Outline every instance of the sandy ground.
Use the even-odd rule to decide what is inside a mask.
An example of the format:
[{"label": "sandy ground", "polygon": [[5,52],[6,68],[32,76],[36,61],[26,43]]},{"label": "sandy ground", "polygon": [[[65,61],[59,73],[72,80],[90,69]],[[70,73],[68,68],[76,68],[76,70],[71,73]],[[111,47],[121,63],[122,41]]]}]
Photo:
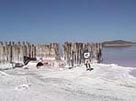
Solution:
[{"label": "sandy ground", "polygon": [[[39,69],[36,69],[35,65],[31,64],[28,69],[19,68],[1,71],[0,72],[0,101],[136,101],[136,77],[130,75],[130,73],[135,68],[125,67],[126,68],[117,65],[111,64],[92,64],[93,71],[86,71],[85,66],[81,66],[70,69],[64,68],[47,68],[43,67]],[[2,66],[1,64],[1,68],[3,68]]]}]

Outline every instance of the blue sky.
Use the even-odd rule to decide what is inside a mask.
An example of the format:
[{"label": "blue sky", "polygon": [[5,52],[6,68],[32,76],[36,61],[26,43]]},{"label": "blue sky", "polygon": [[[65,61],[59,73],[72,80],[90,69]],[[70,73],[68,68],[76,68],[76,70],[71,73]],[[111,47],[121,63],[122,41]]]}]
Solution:
[{"label": "blue sky", "polygon": [[26,41],[42,43],[47,42],[55,42],[74,41],[78,41],[99,42],[107,40],[116,40],[120,39],[125,40],[136,41],[136,0],[0,0],[0,40],[3,41]]}]

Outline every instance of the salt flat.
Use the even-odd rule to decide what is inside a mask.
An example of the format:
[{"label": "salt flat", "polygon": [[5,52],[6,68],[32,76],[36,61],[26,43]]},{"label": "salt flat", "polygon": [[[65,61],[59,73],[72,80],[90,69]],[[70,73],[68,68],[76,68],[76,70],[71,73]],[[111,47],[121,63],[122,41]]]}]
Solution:
[{"label": "salt flat", "polygon": [[[0,101],[136,101],[136,77],[130,75],[130,72],[135,68],[128,67],[124,67],[126,68],[113,64],[92,64],[92,68],[95,68],[91,71],[86,71],[85,66],[79,66],[71,69],[63,68],[55,68],[57,67],[47,68],[43,67],[39,69],[36,69],[35,65],[31,64],[28,69],[19,68],[2,71],[0,71]],[[2,69],[2,64],[1,67]]]}]

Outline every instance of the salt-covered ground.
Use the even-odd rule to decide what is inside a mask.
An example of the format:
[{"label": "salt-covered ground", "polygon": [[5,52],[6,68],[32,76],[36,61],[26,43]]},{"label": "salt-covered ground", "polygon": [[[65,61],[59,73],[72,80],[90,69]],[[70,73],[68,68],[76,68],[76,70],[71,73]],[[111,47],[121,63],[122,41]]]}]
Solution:
[{"label": "salt-covered ground", "polygon": [[[126,68],[117,65],[111,64],[92,64],[92,68],[95,68],[91,71],[86,71],[85,67],[83,66],[76,67],[72,69],[60,68],[47,68],[41,67],[43,68],[37,69],[32,63],[29,67],[29,69],[18,68],[2,71],[0,71],[0,101],[136,101],[136,77],[130,75],[130,72],[135,68]],[[1,67],[2,69],[2,64]]]}]

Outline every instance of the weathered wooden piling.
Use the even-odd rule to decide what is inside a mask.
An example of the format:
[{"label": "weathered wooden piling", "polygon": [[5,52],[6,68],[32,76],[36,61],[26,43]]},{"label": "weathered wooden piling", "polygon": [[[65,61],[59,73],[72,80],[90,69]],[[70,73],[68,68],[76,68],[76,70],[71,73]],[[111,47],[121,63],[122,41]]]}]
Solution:
[{"label": "weathered wooden piling", "polygon": [[[55,58],[56,60],[60,60],[61,58],[60,51],[60,47],[58,43],[40,44],[32,44],[28,42],[17,42],[12,41],[8,42],[0,42],[0,63],[4,63],[23,62],[23,60],[24,56],[32,58],[40,57],[41,58],[46,58],[50,57],[51,58]],[[84,63],[84,59],[83,54],[86,49],[91,53],[90,60],[92,60],[94,59],[99,61],[102,55],[102,45],[99,43],[84,43],[78,42],[74,43],[70,42],[65,42],[63,45],[63,53],[64,59],[68,65],[74,66],[75,64],[79,64]]]},{"label": "weathered wooden piling", "polygon": [[93,44],[95,43],[76,43],[78,42],[74,43],[70,42],[66,42],[63,44],[64,52],[64,59],[66,60],[67,64],[73,66],[75,64],[79,64],[84,63],[84,61],[83,54],[85,50],[88,50],[90,52],[91,56],[90,55],[90,60],[94,60],[94,59],[98,61],[100,60],[102,53],[101,54],[102,49],[102,45],[99,43]]},{"label": "weathered wooden piling", "polygon": [[60,60],[60,48],[58,43],[52,43],[48,44],[40,44],[36,45],[36,49],[33,50],[36,50],[36,56],[39,57],[53,57],[58,60],[59,58]]},{"label": "weathered wooden piling", "polygon": [[23,57],[25,56],[36,57],[36,50],[34,45],[27,42],[22,42],[24,43],[19,42],[15,43],[13,40],[13,42],[9,41],[11,42],[0,42],[0,63],[6,63],[19,62],[23,62]]}]

